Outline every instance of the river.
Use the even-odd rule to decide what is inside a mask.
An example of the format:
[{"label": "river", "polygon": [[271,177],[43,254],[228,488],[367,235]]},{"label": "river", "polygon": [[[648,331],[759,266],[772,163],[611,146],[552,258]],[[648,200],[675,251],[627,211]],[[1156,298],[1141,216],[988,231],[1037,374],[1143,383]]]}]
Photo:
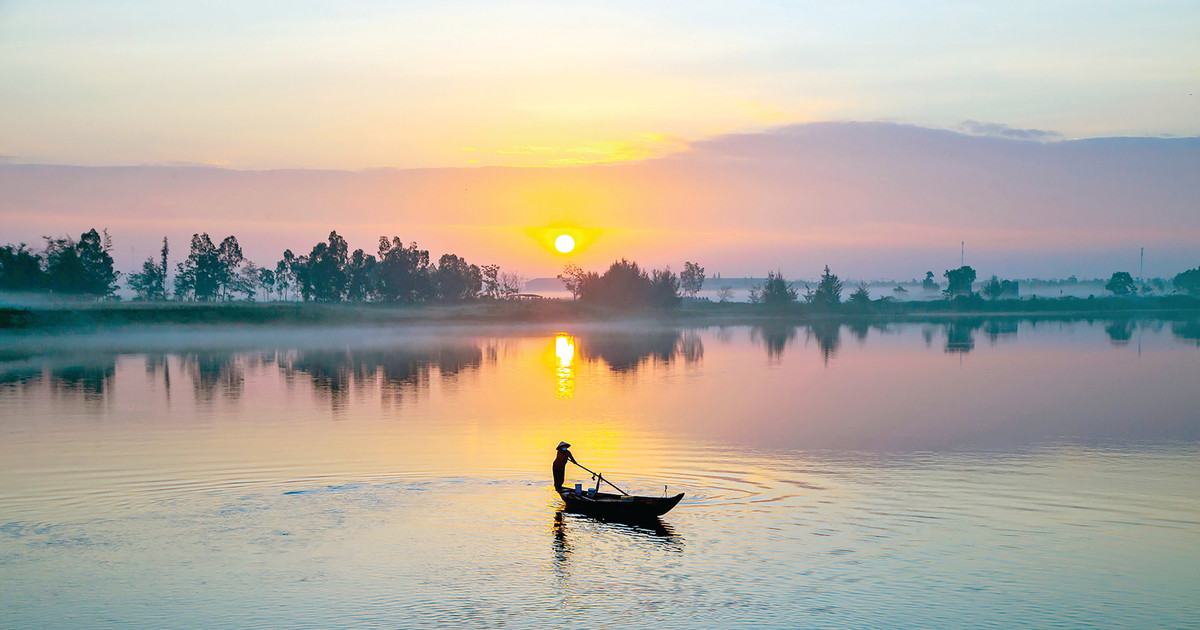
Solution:
[{"label": "river", "polygon": [[[696,329],[655,326],[338,328],[330,329],[203,328],[9,335],[0,354],[0,626],[7,628],[393,628],[472,627],[723,628],[1198,627],[1200,618],[1200,348],[1195,321],[964,320],[922,324],[705,327]],[[550,484],[550,464],[558,441],[567,440],[579,461],[637,494],[687,493],[682,503],[657,523],[629,525],[565,513]],[[567,482],[592,483],[575,467]]]}]

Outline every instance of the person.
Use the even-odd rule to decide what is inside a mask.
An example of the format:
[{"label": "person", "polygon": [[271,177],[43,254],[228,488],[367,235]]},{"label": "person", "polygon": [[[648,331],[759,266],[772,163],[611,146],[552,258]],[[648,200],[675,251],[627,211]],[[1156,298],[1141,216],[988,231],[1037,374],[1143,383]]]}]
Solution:
[{"label": "person", "polygon": [[576,463],[569,449],[571,445],[561,440],[557,448],[557,454],[552,466],[555,490],[561,493],[563,489],[563,484],[565,476],[565,468],[568,461]]}]

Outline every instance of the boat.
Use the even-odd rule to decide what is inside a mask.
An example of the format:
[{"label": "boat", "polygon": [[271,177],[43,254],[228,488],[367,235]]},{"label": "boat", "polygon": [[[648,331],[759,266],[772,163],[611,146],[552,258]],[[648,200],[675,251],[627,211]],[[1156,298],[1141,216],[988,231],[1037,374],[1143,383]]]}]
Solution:
[{"label": "boat", "polygon": [[670,497],[652,497],[601,493],[590,489],[585,491],[568,488],[563,488],[560,493],[568,511],[616,520],[633,521],[652,519],[665,514],[678,504],[684,496],[684,492]]}]

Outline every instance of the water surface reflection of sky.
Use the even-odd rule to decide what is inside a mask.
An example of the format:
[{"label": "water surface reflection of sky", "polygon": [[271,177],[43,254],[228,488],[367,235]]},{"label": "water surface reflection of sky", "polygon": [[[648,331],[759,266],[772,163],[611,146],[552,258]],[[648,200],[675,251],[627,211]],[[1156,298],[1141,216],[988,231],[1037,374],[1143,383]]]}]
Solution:
[{"label": "water surface reflection of sky", "polygon": [[[776,326],[638,330],[601,326],[562,330],[395,330],[289,331],[8,338],[0,367],[0,626],[93,627],[116,618],[124,627],[419,627],[574,622],[592,625],[831,627],[890,625],[917,627],[1095,625],[1130,627],[1197,625],[1200,613],[1191,596],[1200,582],[1199,413],[1200,350],[1193,322],[1129,320],[1085,322],[960,319],[940,324]],[[659,523],[634,528],[564,513],[549,487],[549,463],[559,439],[570,441],[579,460],[639,493],[687,492],[684,502]],[[589,479],[573,468],[567,482]]]}]

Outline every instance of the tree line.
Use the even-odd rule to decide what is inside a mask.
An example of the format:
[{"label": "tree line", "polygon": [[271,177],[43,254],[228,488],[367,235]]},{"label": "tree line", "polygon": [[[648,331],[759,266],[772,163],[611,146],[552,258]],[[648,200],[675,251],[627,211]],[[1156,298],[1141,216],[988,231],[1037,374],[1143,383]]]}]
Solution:
[{"label": "tree line", "polygon": [[[255,298],[325,302],[383,302],[409,304],[503,298],[519,294],[523,279],[494,265],[475,265],[452,253],[443,254],[436,262],[413,241],[407,245],[397,236],[381,236],[374,254],[350,249],[345,239],[332,230],[326,240],[316,243],[307,254],[298,255],[288,248],[273,266],[260,267],[245,257],[235,235],[216,242],[206,233],[193,234],[186,258],[175,264],[173,278],[169,264],[170,247],[165,236],[158,256],[146,258],[139,271],[129,274],[126,284],[139,300],[183,300],[206,301],[251,300]],[[91,229],[78,237],[44,237],[45,245],[39,252],[24,244],[0,246],[0,291],[45,291],[57,294],[114,299],[120,275],[114,268],[108,231]],[[667,310],[676,307],[684,297],[695,298],[705,283],[705,270],[698,263],[687,261],[679,274],[665,269],[647,269],[621,258],[601,274],[569,264],[558,277],[577,301],[619,308],[647,307]],[[818,310],[842,309],[843,281],[826,266],[815,287],[787,282],[779,271],[769,271],[764,282],[750,288],[749,302],[775,307],[803,301]],[[940,291],[949,299],[980,296],[992,299],[1019,296],[1017,282],[993,276],[975,291],[976,271],[967,265],[944,271],[944,291],[929,270],[921,286],[926,291]],[[1119,297],[1151,292],[1149,283],[1139,287],[1129,272],[1115,272],[1104,288]],[[1177,292],[1200,296],[1200,266],[1176,274],[1170,283]],[[864,283],[854,288],[845,304],[857,309],[893,299],[888,296],[873,301]],[[719,302],[732,300],[732,290],[725,286],[716,293]],[[898,285],[895,292],[908,292]]]},{"label": "tree line", "polygon": [[[332,230],[326,240],[315,244],[307,254],[297,255],[288,248],[275,265],[261,267],[245,257],[237,238],[231,235],[217,243],[206,233],[193,234],[186,257],[175,265],[171,275],[169,241],[164,236],[158,257],[147,257],[139,271],[129,274],[125,284],[139,300],[219,301],[265,299],[298,299],[320,302],[385,302],[394,303],[455,302],[518,295],[523,280],[514,273],[502,271],[498,265],[475,265],[454,254],[443,254],[436,262],[414,242],[405,245],[399,237],[381,236],[375,255],[358,248],[351,252],[345,239]],[[32,291],[115,299],[120,273],[114,270],[109,236],[92,229],[77,239],[47,237],[43,251],[33,250],[25,244],[0,246],[0,290]]]}]

